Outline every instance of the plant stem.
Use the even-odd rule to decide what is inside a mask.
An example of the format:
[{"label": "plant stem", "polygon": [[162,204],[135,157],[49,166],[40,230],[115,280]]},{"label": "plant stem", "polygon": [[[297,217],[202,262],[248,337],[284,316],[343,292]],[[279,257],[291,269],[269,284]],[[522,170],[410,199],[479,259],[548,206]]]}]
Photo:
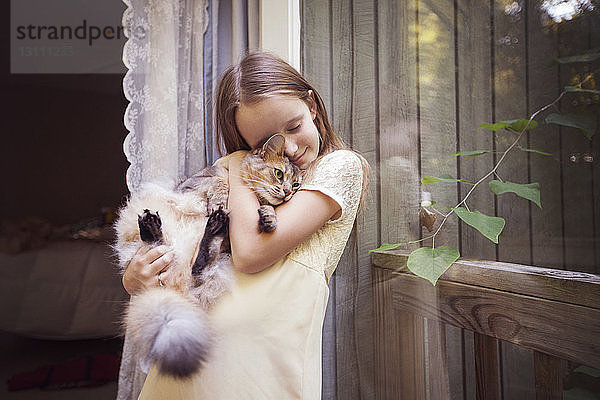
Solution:
[{"label": "plant stem", "polygon": [[502,152],[502,155],[493,168],[485,175],[476,182],[467,193],[463,199],[445,215],[438,228],[434,234],[426,238],[420,239],[418,242],[431,238],[435,241],[435,236],[437,235],[448,218],[453,214],[455,209],[463,205],[477,187],[490,176],[496,173],[499,167],[506,157],[509,152],[515,147],[529,127],[534,118],[539,114],[558,103],[567,92],[565,89],[553,102],[543,107],[530,116],[527,124],[508,148]]},{"label": "plant stem", "polygon": [[[434,211],[438,213],[444,217],[436,230],[432,235],[416,240],[403,243],[397,243],[398,246],[403,245],[416,244],[432,238],[432,247],[435,247],[435,237],[436,237],[447,220],[454,212],[454,210],[464,204],[466,208],[470,211],[466,205],[466,201],[477,187],[491,175],[496,175],[500,179],[497,173],[498,169],[508,154],[518,143],[531,124],[535,117],[544,111],[558,103],[568,91],[564,90],[554,101],[535,112],[529,119],[527,124],[508,148],[502,152],[497,152],[502,154],[500,158],[491,170],[476,182],[473,185],[462,200],[445,215],[434,208]],[[576,86],[581,88],[582,84],[591,78],[589,76]]]},{"label": "plant stem", "polygon": [[[510,146],[502,153],[502,155],[492,170],[475,183],[475,184],[465,196],[462,201],[457,204],[455,208],[463,204],[471,194],[477,186],[490,176],[495,173],[509,152],[515,147],[530,125],[533,119],[540,113],[551,107],[557,103],[567,92],[566,90],[561,93],[559,97],[552,102],[534,113],[529,119],[527,124]],[[448,215],[452,214],[453,210],[452,209]]]}]

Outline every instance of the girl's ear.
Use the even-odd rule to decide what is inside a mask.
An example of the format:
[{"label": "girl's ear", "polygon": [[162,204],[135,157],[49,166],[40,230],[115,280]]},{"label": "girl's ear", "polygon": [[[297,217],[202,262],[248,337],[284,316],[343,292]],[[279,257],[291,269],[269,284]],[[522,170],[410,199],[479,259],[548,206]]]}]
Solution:
[{"label": "girl's ear", "polygon": [[268,139],[263,145],[260,153],[261,157],[268,153],[273,153],[283,157],[285,149],[285,140],[284,136],[279,134],[275,134]]}]

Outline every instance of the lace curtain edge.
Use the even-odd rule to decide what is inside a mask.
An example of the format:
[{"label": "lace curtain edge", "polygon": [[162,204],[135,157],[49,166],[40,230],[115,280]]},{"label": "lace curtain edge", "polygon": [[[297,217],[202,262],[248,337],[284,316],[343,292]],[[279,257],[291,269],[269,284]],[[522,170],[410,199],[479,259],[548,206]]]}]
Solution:
[{"label": "lace curtain edge", "polygon": [[[206,160],[204,148],[204,103],[203,74],[203,37],[209,25],[208,0],[180,0],[176,2],[156,0],[140,1],[139,7],[136,0],[122,0],[127,7],[123,13],[122,23],[127,39],[123,48],[123,62],[127,70],[123,80],[123,91],[128,103],[124,115],[124,124],[128,132],[123,144],[123,150],[129,163],[126,174],[126,180],[129,191],[133,190],[146,180],[164,175],[165,179],[180,178],[205,166]],[[153,76],[163,72],[158,69],[147,71],[142,63],[147,59],[149,64],[157,63],[157,52],[153,53],[149,43],[153,39],[161,42],[164,49],[172,52],[175,65],[167,79],[158,80]],[[176,142],[166,144],[171,146],[168,152],[161,146],[156,151],[170,153],[164,161],[167,165],[160,165],[150,153],[149,135],[158,127],[175,129]],[[150,18],[159,18],[160,8],[170,7],[180,25],[167,34],[155,33],[149,29]],[[158,99],[163,103],[170,102],[170,110],[159,115],[153,108],[157,108]],[[175,46],[185,44],[184,62],[180,63],[181,56]],[[144,169],[153,169],[154,174],[148,174]],[[154,111],[149,115],[144,115],[150,110]],[[146,161],[149,157],[153,157],[150,162]],[[185,93],[179,93],[182,87]],[[195,59],[200,62],[189,62]]]}]

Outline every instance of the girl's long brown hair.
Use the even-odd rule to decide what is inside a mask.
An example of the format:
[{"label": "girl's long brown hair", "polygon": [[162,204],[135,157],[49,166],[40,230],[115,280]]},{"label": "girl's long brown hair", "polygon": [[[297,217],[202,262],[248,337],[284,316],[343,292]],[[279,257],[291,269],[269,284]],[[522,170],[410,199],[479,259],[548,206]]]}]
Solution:
[{"label": "girl's long brown hair", "polygon": [[[309,107],[314,104],[316,114],[314,121],[320,136],[319,158],[335,150],[342,149],[349,149],[335,133],[331,126],[323,100],[316,89],[295,69],[282,59],[270,53],[262,51],[250,52],[236,65],[231,66],[225,70],[217,87],[215,103],[215,125],[218,150],[221,155],[223,147],[228,154],[240,150],[251,150],[249,146],[240,134],[235,123],[235,113],[241,104],[254,104],[274,95],[284,95],[294,97],[305,101]],[[356,153],[360,158],[363,169],[363,197],[366,192],[370,167],[367,162],[360,154]]]}]

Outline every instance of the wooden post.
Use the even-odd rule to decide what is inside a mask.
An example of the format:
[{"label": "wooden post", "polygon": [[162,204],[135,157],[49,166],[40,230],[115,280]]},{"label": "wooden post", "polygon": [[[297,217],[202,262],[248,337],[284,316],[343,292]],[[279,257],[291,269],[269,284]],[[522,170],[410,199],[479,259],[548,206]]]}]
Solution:
[{"label": "wooden post", "polygon": [[404,312],[396,310],[391,300],[393,287],[393,274],[384,270],[375,270],[375,326],[374,330],[375,340],[375,398],[379,400],[426,400],[425,375],[425,355],[423,349],[424,330],[422,317],[410,312]]},{"label": "wooden post", "polygon": [[438,322],[437,320],[432,320],[426,319],[426,338],[427,350],[425,359],[426,365],[426,383],[429,393],[429,399],[434,400],[441,400],[450,398],[449,372],[448,357],[448,350],[446,332],[446,324]]},{"label": "wooden post", "polygon": [[561,360],[554,356],[546,354],[538,351],[534,351],[534,368],[535,380],[536,400],[561,400],[563,397],[563,385],[560,372]]},{"label": "wooden post", "polygon": [[499,387],[498,348],[498,340],[492,337],[476,333],[474,336],[476,374],[476,400],[496,400],[500,398],[498,389]]},{"label": "wooden post", "polygon": [[397,312],[396,318],[398,319],[400,327],[399,335],[401,339],[400,344],[400,369],[399,373],[400,383],[400,391],[399,396],[395,399],[406,400],[426,400],[425,373],[425,357],[423,345],[424,335],[424,319],[418,315],[407,312]]}]

